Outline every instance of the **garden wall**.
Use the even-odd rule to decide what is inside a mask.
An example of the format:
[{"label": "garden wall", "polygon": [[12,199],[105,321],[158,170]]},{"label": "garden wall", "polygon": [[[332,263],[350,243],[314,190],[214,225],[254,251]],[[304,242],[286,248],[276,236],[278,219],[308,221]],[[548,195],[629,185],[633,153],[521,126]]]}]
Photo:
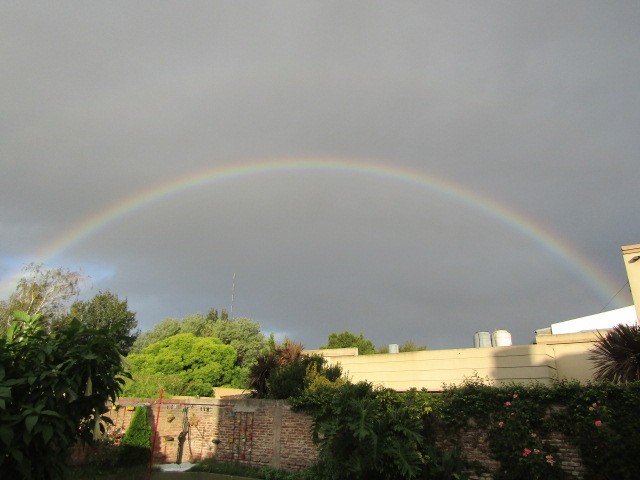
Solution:
[{"label": "garden wall", "polygon": [[148,405],[148,418],[153,430],[157,422],[157,431],[154,463],[176,463],[179,455],[181,434],[184,438],[182,450],[182,463],[195,462],[204,458],[214,457],[226,461],[236,461],[249,464],[294,470],[305,468],[314,462],[317,457],[317,452],[310,435],[311,421],[308,416],[292,411],[284,400],[267,400],[245,399],[240,400],[194,399],[171,400],[158,406],[155,400],[149,401],[122,397],[108,413],[115,425],[110,429],[121,434],[125,432],[132,418],[134,409],[142,405]]},{"label": "garden wall", "polygon": [[[235,400],[202,399],[172,400],[159,406],[153,401],[122,398],[108,414],[114,423],[112,431],[125,433],[134,413],[132,409],[142,405],[148,405],[148,418],[153,430],[157,420],[158,426],[154,459],[154,463],[177,463],[181,431],[185,431],[182,456],[183,463],[214,457],[223,461],[231,461],[291,470],[300,470],[313,464],[317,458],[317,450],[311,439],[311,419],[304,414],[293,412],[286,401],[249,399]],[[461,443],[466,458],[481,465],[488,471],[495,471],[500,464],[491,458],[486,433],[479,429],[475,429],[473,424],[453,439],[443,431],[437,432],[438,444],[445,448],[453,444],[452,439]],[[572,445],[560,434],[553,434],[549,440],[559,448],[563,468],[572,478],[582,479],[585,472],[578,449]],[[486,474],[475,478],[491,478],[491,474]]]}]

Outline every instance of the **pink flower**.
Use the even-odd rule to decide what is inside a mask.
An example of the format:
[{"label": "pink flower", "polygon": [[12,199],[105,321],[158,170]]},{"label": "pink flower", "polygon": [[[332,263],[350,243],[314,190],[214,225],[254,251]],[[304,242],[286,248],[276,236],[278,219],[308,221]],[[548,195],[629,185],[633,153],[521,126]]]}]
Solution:
[{"label": "pink flower", "polygon": [[531,453],[531,450],[527,448],[524,448],[523,452],[523,456],[526,457]]},{"label": "pink flower", "polygon": [[540,452],[540,450],[538,449],[534,449],[534,454],[539,454]]},{"label": "pink flower", "polygon": [[510,401],[506,401],[505,404],[505,406],[511,406],[511,402]]},{"label": "pink flower", "polygon": [[518,398],[518,394],[516,393],[513,394],[513,399],[517,399]]},{"label": "pink flower", "polygon": [[551,454],[547,455],[546,456],[546,461],[549,465],[553,466],[555,462],[555,460]]},{"label": "pink flower", "polygon": [[498,426],[502,428],[504,426],[504,422],[503,421],[499,421],[501,422],[498,422]]},{"label": "pink flower", "polygon": [[597,420],[594,422],[596,427],[600,427],[604,424],[603,423],[601,420]]}]

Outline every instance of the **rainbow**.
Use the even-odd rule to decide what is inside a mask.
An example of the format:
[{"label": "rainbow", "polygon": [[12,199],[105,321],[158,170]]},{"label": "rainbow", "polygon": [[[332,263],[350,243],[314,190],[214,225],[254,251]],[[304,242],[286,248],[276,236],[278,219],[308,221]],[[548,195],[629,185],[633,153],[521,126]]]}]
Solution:
[{"label": "rainbow", "polygon": [[[534,242],[559,260],[607,302],[617,291],[616,286],[600,268],[573,246],[564,241],[542,225],[518,211],[478,193],[463,185],[409,168],[347,158],[294,157],[235,163],[208,168],[187,174],[150,187],[113,203],[97,213],[86,218],[45,245],[33,255],[36,261],[46,262],[77,245],[107,226],[156,202],[195,188],[250,176],[291,172],[339,172],[357,174],[410,184],[430,191],[470,208],[477,210]],[[9,284],[17,278],[17,273],[13,273],[10,279],[0,283],[0,292],[8,291]]]}]

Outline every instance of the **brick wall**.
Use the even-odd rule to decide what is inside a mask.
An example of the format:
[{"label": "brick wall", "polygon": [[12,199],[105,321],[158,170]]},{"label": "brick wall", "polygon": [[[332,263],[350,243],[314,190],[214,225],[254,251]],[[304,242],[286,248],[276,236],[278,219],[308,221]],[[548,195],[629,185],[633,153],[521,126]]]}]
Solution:
[{"label": "brick wall", "polygon": [[[179,439],[184,427],[187,432],[183,446],[182,462],[195,462],[201,459],[213,457],[222,460],[293,470],[298,470],[310,466],[317,458],[317,449],[311,439],[311,419],[304,414],[293,412],[285,401],[248,399],[238,400],[189,399],[178,401],[185,404],[169,403],[159,406],[149,402],[148,419],[153,428],[158,419],[158,429],[154,461],[158,463],[175,463],[178,457]],[[445,449],[456,441],[463,445],[464,454],[469,461],[477,462],[490,471],[496,471],[500,463],[491,458],[487,435],[471,419],[469,427],[452,438],[443,431],[436,432],[438,446]],[[578,480],[584,478],[585,470],[578,449],[572,445],[560,434],[552,434],[548,440],[559,448],[563,468],[571,478]],[[110,411],[109,415],[115,423],[114,428],[125,432],[134,413],[127,406],[146,404],[144,400],[120,399],[118,408]],[[471,479],[491,479],[490,473],[480,477],[472,475]]]},{"label": "brick wall", "polygon": [[178,459],[181,435],[185,438],[182,447],[182,462],[195,462],[201,459],[213,457],[223,460],[295,470],[307,467],[317,459],[317,452],[310,435],[311,421],[309,417],[292,411],[286,402],[279,400],[260,400],[250,399],[234,400],[192,399],[158,405],[150,401],[122,398],[108,414],[114,423],[112,430],[125,432],[133,416],[132,407],[148,404],[148,419],[153,428],[158,425],[154,458],[155,463],[175,463]]}]

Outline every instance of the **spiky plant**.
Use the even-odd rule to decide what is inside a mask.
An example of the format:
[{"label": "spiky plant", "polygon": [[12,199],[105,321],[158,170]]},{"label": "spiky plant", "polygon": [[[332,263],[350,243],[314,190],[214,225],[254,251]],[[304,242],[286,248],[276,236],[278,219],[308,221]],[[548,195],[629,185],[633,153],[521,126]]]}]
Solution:
[{"label": "spiky plant", "polygon": [[600,337],[591,352],[589,358],[594,362],[595,368],[594,378],[598,380],[609,381],[616,383],[625,383],[640,380],[640,327],[636,325],[629,325],[619,324],[605,335]]}]

